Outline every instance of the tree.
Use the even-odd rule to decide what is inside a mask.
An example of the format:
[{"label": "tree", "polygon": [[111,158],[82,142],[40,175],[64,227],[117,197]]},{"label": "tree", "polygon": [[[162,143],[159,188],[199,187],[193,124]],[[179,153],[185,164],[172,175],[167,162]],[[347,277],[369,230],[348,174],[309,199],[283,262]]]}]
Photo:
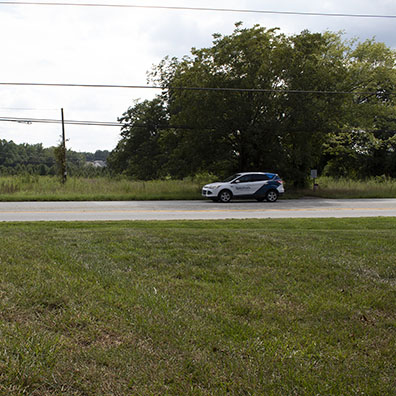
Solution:
[{"label": "tree", "polygon": [[[62,143],[57,147],[44,148],[41,144],[16,144],[12,141],[0,140],[0,161],[1,175],[10,174],[29,173],[39,175],[53,175],[57,174],[63,176],[65,168],[64,159],[64,149]],[[105,160],[110,153],[106,150],[93,153],[83,153],[67,150],[67,173],[70,175],[83,176],[87,175],[86,164],[87,160],[101,159]],[[89,170],[89,176],[97,176],[106,174],[104,169],[96,169],[95,171]]]},{"label": "tree", "polygon": [[396,161],[394,157],[394,140],[389,140],[395,128],[395,107],[393,90],[395,85],[395,53],[384,45],[370,40],[363,43],[343,41],[340,34],[328,32],[322,34],[306,31],[288,37],[275,29],[266,29],[257,25],[250,28],[244,28],[238,23],[233,33],[226,36],[215,34],[212,47],[191,50],[191,55],[180,59],[166,58],[150,73],[150,79],[163,87],[162,95],[153,100],[135,104],[121,119],[124,123],[121,141],[110,156],[112,168],[138,178],[153,178],[168,174],[174,177],[182,177],[202,172],[211,172],[221,176],[237,171],[264,170],[277,172],[296,186],[302,186],[306,183],[310,168],[325,167],[324,159],[333,162],[332,170],[346,168],[346,164],[335,164],[339,149],[335,145],[355,141],[376,143],[364,148],[357,146],[343,152],[344,159],[355,166],[364,158],[366,162],[357,173],[374,171],[379,158],[386,153],[390,163],[383,169],[390,169]]},{"label": "tree", "polygon": [[[163,61],[152,75],[166,89],[165,96],[172,123],[197,127],[190,132],[178,132],[181,154],[191,159],[191,173],[203,170],[216,171],[219,162],[224,163],[220,169],[228,172],[263,169],[281,172],[298,185],[304,185],[309,169],[318,161],[324,139],[328,132],[339,127],[342,119],[343,97],[324,97],[307,93],[303,94],[291,93],[290,90],[325,91],[339,90],[346,73],[343,61],[344,48],[338,34],[315,34],[305,31],[298,35],[287,37],[274,29],[268,30],[258,26],[244,30],[238,25],[231,36],[214,35],[213,47],[192,51],[192,57],[186,57],[178,63],[175,59]],[[219,87],[242,89],[240,92],[184,91],[171,88],[184,86]],[[262,93],[243,91],[250,88],[261,89]],[[339,116],[336,122],[333,116],[336,112]],[[189,153],[193,148],[195,156]]]},{"label": "tree", "polygon": [[346,90],[355,93],[346,98],[344,106],[347,119],[341,130],[336,133],[329,135],[324,151],[326,162],[325,173],[334,176],[343,176],[364,178],[370,176],[383,175],[396,177],[396,155],[395,144],[396,122],[396,99],[394,93],[396,82],[396,53],[382,43],[378,43],[373,40],[366,40],[365,42],[347,47],[345,58],[348,65],[348,72],[345,78]]},{"label": "tree", "polygon": [[54,154],[56,162],[57,168],[57,172],[61,179],[64,184],[66,180],[67,169],[66,158],[66,150],[65,146],[62,141],[59,145],[54,148]]},{"label": "tree", "polygon": [[122,173],[143,180],[157,178],[161,176],[164,153],[160,150],[160,131],[167,128],[168,124],[168,116],[165,107],[160,97],[151,101],[147,100],[141,103],[136,103],[134,107],[130,107],[119,120],[123,125],[121,134],[122,138],[108,158],[108,164],[114,172]]},{"label": "tree", "polygon": [[155,71],[152,76],[162,84],[166,90],[165,97],[168,107],[172,124],[184,126],[192,129],[185,130],[177,129],[180,155],[190,159],[190,173],[207,170],[219,173],[229,173],[234,171],[273,166],[279,149],[279,140],[274,131],[274,126],[278,121],[279,110],[275,99],[276,93],[255,94],[246,92],[180,91],[171,87],[185,86],[217,88],[222,87],[248,89],[253,87],[270,90],[277,85],[280,68],[278,58],[281,54],[285,37],[278,33],[276,29],[268,30],[257,26],[251,29],[238,29],[230,36],[214,35],[214,44],[211,48],[192,49],[192,57],[186,57],[180,62],[165,60]]}]

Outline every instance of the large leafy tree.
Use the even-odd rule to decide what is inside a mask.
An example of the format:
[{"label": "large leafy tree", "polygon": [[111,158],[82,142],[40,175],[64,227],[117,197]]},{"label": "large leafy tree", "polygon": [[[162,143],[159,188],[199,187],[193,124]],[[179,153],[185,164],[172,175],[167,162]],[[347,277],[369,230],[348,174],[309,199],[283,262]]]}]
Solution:
[{"label": "large leafy tree", "polygon": [[[343,116],[343,97],[323,95],[297,91],[329,91],[340,90],[345,79],[344,47],[338,34],[315,34],[305,31],[298,35],[287,37],[275,29],[268,30],[259,26],[244,30],[239,24],[230,36],[215,35],[212,48],[192,49],[192,55],[181,60],[166,60],[153,72],[153,78],[163,86],[171,118],[179,124],[194,125],[197,129],[186,133],[180,133],[180,143],[188,151],[192,146],[199,161],[194,164],[195,172],[201,169],[230,172],[238,170],[269,169],[284,173],[297,184],[304,184],[308,169],[318,161],[321,146],[327,133],[340,126]],[[240,91],[192,91],[177,89],[181,87],[198,87],[240,89]],[[251,87],[262,92],[251,92]],[[201,142],[193,145],[184,142]]]},{"label": "large leafy tree", "polygon": [[[355,139],[356,133],[387,133],[393,124],[395,110],[393,90],[395,80],[394,53],[382,44],[369,41],[358,43],[342,41],[342,35],[328,32],[322,34],[305,31],[289,37],[274,29],[266,29],[257,25],[249,29],[237,24],[233,33],[226,36],[215,34],[212,47],[192,50],[190,55],[181,59],[165,58],[150,74],[151,80],[163,87],[163,94],[154,100],[137,104],[124,115],[122,138],[111,158],[113,167],[139,178],[152,178],[167,174],[177,178],[203,171],[209,171],[220,175],[236,171],[261,170],[277,171],[297,186],[303,185],[311,168],[323,163],[324,150],[328,159],[333,160],[338,144]],[[351,139],[333,138],[338,135],[355,134]],[[146,121],[146,127],[137,127],[137,121]],[[357,139],[361,142],[373,139]],[[391,150],[391,141],[386,146]],[[349,150],[344,150],[345,158]]]},{"label": "large leafy tree", "polygon": [[[282,117],[282,110],[279,105],[276,92],[271,92],[279,85],[286,38],[275,29],[267,30],[257,26],[251,29],[241,29],[239,26],[231,36],[214,35],[213,47],[193,50],[190,57],[185,57],[181,61],[165,59],[151,76],[164,87],[166,100],[172,121],[177,124],[193,127],[186,131],[178,131],[180,154],[191,158],[191,150],[194,150],[194,160],[191,171],[208,170],[217,173],[227,173],[239,170],[274,168],[280,155],[281,148],[278,124]],[[214,90],[184,90],[177,87],[191,87],[214,88]],[[250,92],[250,88],[266,90],[260,93]],[[216,91],[216,87],[230,89],[225,91]]]}]

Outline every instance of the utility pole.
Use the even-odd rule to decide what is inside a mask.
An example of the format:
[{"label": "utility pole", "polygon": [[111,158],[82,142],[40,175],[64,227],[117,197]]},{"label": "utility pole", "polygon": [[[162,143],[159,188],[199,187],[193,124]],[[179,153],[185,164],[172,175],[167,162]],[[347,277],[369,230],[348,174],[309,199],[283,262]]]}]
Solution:
[{"label": "utility pole", "polygon": [[64,117],[64,112],[62,107],[61,109],[62,129],[62,154],[63,158],[62,159],[62,183],[65,183],[67,178],[66,158],[66,141],[65,136]]}]

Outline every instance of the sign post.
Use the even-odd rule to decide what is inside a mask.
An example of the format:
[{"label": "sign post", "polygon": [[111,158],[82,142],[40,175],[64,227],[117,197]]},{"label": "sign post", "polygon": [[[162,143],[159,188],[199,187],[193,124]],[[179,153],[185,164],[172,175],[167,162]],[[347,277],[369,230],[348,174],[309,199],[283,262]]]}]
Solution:
[{"label": "sign post", "polygon": [[316,191],[318,187],[318,184],[316,182],[317,174],[317,170],[315,169],[311,169],[311,177],[313,180],[313,191]]}]

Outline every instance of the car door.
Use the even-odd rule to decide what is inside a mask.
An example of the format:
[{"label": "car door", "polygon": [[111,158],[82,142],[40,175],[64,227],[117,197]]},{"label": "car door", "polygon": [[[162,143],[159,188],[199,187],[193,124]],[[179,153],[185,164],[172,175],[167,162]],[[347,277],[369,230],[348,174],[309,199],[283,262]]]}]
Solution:
[{"label": "car door", "polygon": [[243,175],[237,179],[233,182],[232,183],[232,191],[234,196],[236,197],[249,196],[254,194],[255,188],[255,183],[253,179],[253,175]]}]

